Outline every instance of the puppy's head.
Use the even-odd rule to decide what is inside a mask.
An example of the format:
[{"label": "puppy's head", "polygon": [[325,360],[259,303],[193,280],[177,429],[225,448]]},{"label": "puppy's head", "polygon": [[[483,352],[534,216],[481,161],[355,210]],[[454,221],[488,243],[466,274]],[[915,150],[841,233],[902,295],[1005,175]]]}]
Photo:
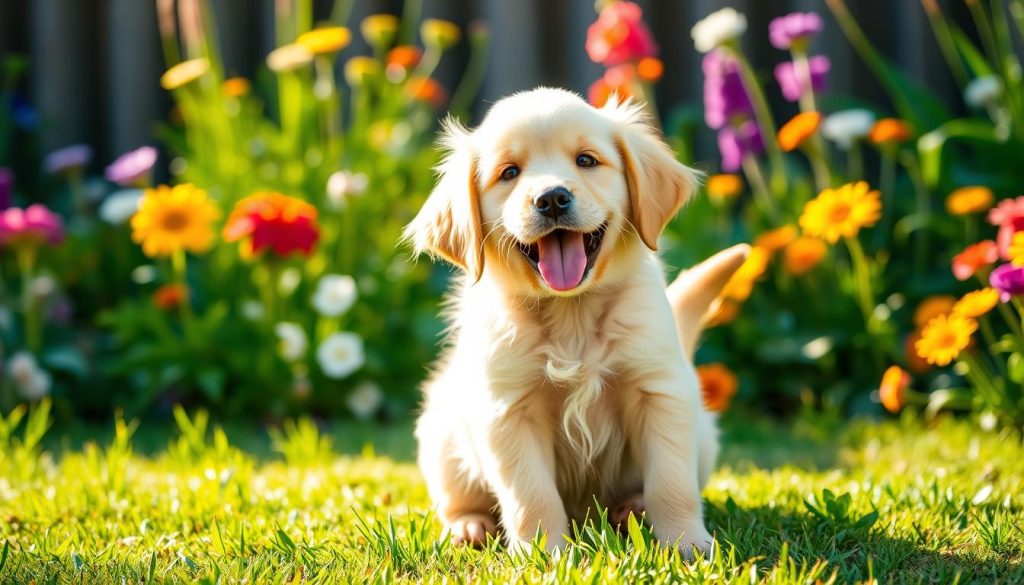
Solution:
[{"label": "puppy's head", "polygon": [[440,167],[439,183],[404,234],[417,250],[445,258],[466,270],[475,282],[485,273],[501,280],[504,286],[535,295],[573,296],[622,271],[608,270],[617,260],[628,263],[628,251],[642,244],[654,251],[661,231],[694,190],[695,172],[679,163],[635,104],[611,102],[601,110],[593,108],[573,93],[554,89],[539,89],[510,96],[495,104],[479,127],[471,132],[453,122],[446,125],[443,142],[449,153]]}]

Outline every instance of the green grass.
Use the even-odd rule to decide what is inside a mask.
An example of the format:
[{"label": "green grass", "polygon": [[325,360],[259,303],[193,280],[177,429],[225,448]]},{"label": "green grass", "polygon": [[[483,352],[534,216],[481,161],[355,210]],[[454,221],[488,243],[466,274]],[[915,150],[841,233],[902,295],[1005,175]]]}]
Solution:
[{"label": "green grass", "polygon": [[[37,415],[12,434],[10,420],[0,425],[0,582],[349,582],[405,581],[690,582],[850,582],[876,578],[882,582],[1021,582],[1024,578],[1024,450],[1017,434],[980,432],[966,422],[947,420],[926,428],[909,417],[899,422],[838,425],[806,422],[787,425],[727,418],[723,462],[705,493],[708,525],[718,538],[714,554],[690,564],[655,544],[646,528],[637,525],[623,538],[600,521],[586,525],[555,557],[539,552],[514,558],[496,544],[483,551],[466,550],[438,540],[440,526],[428,513],[428,497],[411,456],[411,428],[408,424],[383,428],[331,426],[325,435],[308,422],[287,426],[272,437],[254,429],[209,430],[203,418],[179,417],[177,429],[142,428],[133,437],[131,425],[120,423],[116,431],[92,432],[102,443],[82,443],[83,429],[52,429],[41,439],[46,420]],[[385,437],[384,452],[358,446],[374,437]],[[243,451],[229,443],[229,434],[248,449]]]}]

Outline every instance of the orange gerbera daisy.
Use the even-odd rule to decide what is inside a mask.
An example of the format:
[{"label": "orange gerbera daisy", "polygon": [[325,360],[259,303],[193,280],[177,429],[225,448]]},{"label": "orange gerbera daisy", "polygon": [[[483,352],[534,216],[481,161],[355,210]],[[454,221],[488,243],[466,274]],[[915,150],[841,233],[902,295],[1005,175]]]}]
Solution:
[{"label": "orange gerbera daisy", "polygon": [[764,232],[755,238],[754,245],[764,249],[771,255],[791,244],[799,235],[796,227],[792,225],[784,225],[784,226]]},{"label": "orange gerbera daisy", "polygon": [[868,134],[868,139],[875,144],[893,144],[906,142],[912,138],[912,131],[909,125],[901,120],[894,118],[884,118],[875,122]]},{"label": "orange gerbera daisy", "polygon": [[956,303],[956,298],[951,295],[934,295],[924,299],[916,308],[913,317],[914,324],[919,328],[923,327],[936,316],[943,315],[947,315],[951,313]]},{"label": "orange gerbera daisy", "polygon": [[993,206],[994,200],[994,195],[990,188],[982,186],[972,186],[968,187],[962,187],[952,192],[946,199],[946,207],[948,212],[952,215],[966,215],[974,213],[980,213],[988,210]]},{"label": "orange gerbera daisy", "polygon": [[795,116],[778,130],[778,143],[781,149],[788,152],[795,150],[807,141],[817,130],[820,125],[823,116],[818,112],[803,112]]},{"label": "orange gerbera daisy", "polygon": [[952,271],[957,280],[964,281],[970,278],[980,271],[987,268],[998,260],[999,254],[997,244],[990,240],[985,240],[967,247],[959,254],[954,257],[952,264]]},{"label": "orange gerbera daisy", "polygon": [[888,412],[897,413],[906,405],[906,391],[910,383],[910,377],[908,373],[898,366],[891,366],[884,373],[879,389],[880,400]]},{"label": "orange gerbera daisy", "polygon": [[697,366],[697,372],[701,386],[702,398],[707,409],[713,412],[723,412],[727,410],[738,388],[738,380],[735,374],[722,364],[718,363]]},{"label": "orange gerbera daisy", "polygon": [[952,313],[972,318],[977,318],[990,312],[1000,302],[1000,297],[999,293],[995,288],[987,287],[982,289],[965,294],[952,308]]},{"label": "orange gerbera daisy", "polygon": [[785,269],[791,274],[796,276],[804,274],[811,270],[818,265],[827,253],[827,246],[821,239],[809,237],[802,237],[795,240],[786,247],[784,253]]},{"label": "orange gerbera daisy", "polygon": [[710,176],[707,180],[706,185],[706,189],[709,196],[714,199],[723,200],[734,198],[742,193],[744,184],[742,179],[739,175],[733,174],[716,174]]},{"label": "orange gerbera daisy", "polygon": [[873,226],[880,219],[882,210],[878,190],[870,190],[868,183],[861,181],[832,189],[825,189],[817,197],[806,204],[799,220],[800,225],[807,235],[821,238],[831,243],[835,243],[842,237],[854,238],[862,228]]},{"label": "orange gerbera daisy", "polygon": [[970,343],[972,334],[977,330],[977,321],[960,315],[953,314],[934,317],[922,330],[921,337],[917,342],[915,347],[918,355],[932,364],[940,366],[946,366],[956,358]]}]

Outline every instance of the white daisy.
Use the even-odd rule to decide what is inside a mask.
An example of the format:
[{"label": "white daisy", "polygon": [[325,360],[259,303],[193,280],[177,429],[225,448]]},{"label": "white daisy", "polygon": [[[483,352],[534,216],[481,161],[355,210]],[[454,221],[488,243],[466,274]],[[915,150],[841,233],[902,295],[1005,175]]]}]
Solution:
[{"label": "white daisy", "polygon": [[700,53],[707,53],[724,44],[741,36],[747,29],[747,20],[745,15],[732,8],[724,8],[710,14],[698,22],[692,27],[691,32],[695,47]]},{"label": "white daisy", "polygon": [[288,361],[296,361],[303,358],[307,352],[308,344],[307,338],[305,333],[301,326],[296,323],[290,322],[281,322],[276,324],[275,331],[279,340],[279,350],[283,358]]},{"label": "white daisy", "polygon": [[384,401],[384,395],[379,385],[371,381],[366,381],[359,384],[346,398],[346,404],[356,418],[362,420],[367,420],[373,417],[380,409]]},{"label": "white daisy", "polygon": [[8,362],[8,373],[14,385],[16,391],[24,400],[33,401],[38,400],[49,394],[51,385],[51,378],[49,373],[39,367],[34,356],[30,353],[21,351],[14,354]]},{"label": "white daisy", "polygon": [[826,138],[834,142],[841,148],[845,150],[850,148],[854,142],[866,136],[870,131],[875,121],[874,113],[864,109],[848,109],[831,114],[824,119],[821,126],[821,132]]},{"label": "white daisy", "polygon": [[332,174],[329,178],[326,187],[329,202],[335,210],[343,209],[349,197],[362,195],[366,191],[369,182],[367,176],[363,173],[354,173],[347,171],[339,171]]},{"label": "white daisy", "polygon": [[139,189],[123,189],[113,193],[107,197],[100,206],[98,212],[99,217],[105,222],[112,225],[121,225],[128,221],[138,210],[139,202],[143,195],[143,190]]},{"label": "white daisy", "polygon": [[321,343],[317,351],[317,359],[324,374],[328,377],[334,379],[342,379],[356,371],[364,364],[365,359],[362,339],[357,334],[346,332],[338,332],[330,335]]},{"label": "white daisy", "polygon": [[250,299],[241,302],[240,307],[240,311],[243,317],[248,320],[253,322],[260,321],[265,315],[264,305],[259,301]]},{"label": "white daisy", "polygon": [[335,274],[327,274],[320,279],[312,300],[313,307],[322,315],[329,317],[337,317],[348,311],[354,303],[357,297],[357,291],[355,281],[351,276]]},{"label": "white daisy", "polygon": [[985,108],[997,99],[1002,94],[1002,84],[998,77],[994,75],[987,75],[973,80],[967,85],[964,91],[964,100],[966,104],[973,108]]}]

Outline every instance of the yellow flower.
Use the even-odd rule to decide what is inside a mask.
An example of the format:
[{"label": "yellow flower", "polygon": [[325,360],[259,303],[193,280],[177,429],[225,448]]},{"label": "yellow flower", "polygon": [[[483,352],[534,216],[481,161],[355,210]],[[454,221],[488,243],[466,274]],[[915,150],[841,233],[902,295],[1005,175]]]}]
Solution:
[{"label": "yellow flower", "polygon": [[834,244],[842,237],[855,237],[861,229],[873,225],[881,218],[881,204],[878,191],[872,191],[866,182],[861,181],[844,185],[835,189],[825,189],[817,197],[806,204],[799,220],[800,225],[806,234],[823,239]]},{"label": "yellow flower", "polygon": [[956,303],[955,297],[948,295],[935,295],[926,298],[916,307],[913,317],[914,324],[919,328],[923,327],[936,316],[951,314]]},{"label": "yellow flower", "polygon": [[991,208],[994,203],[994,194],[989,188],[981,186],[973,186],[969,187],[963,187],[955,190],[946,198],[946,207],[948,212],[952,215],[964,215],[983,212]]},{"label": "yellow flower", "polygon": [[296,43],[315,55],[321,55],[338,52],[348,46],[351,40],[351,34],[348,28],[340,26],[326,27],[314,29],[298,36]]},{"label": "yellow flower", "polygon": [[971,336],[977,329],[977,323],[972,319],[959,315],[948,315],[940,315],[933,318],[922,330],[921,337],[916,344],[916,350],[919,356],[931,363],[940,366],[946,366],[961,353],[970,344]]},{"label": "yellow flower", "polygon": [[724,299],[730,299],[741,302],[747,299],[752,293],[754,283],[762,276],[766,269],[771,255],[762,248],[756,246],[751,248],[750,252],[746,260],[733,275],[724,287],[720,296]]},{"label": "yellow flower", "polygon": [[720,362],[697,366],[697,373],[700,381],[702,397],[706,408],[713,412],[723,412],[727,410],[738,388],[738,381],[736,375]]},{"label": "yellow flower", "polygon": [[141,245],[144,253],[151,257],[171,255],[181,250],[199,253],[207,251],[212,245],[214,238],[213,222],[219,217],[220,213],[205,191],[190,184],[182,184],[174,187],[162,186],[146,190],[140,202],[138,210],[131,220],[132,240]]},{"label": "yellow flower", "polygon": [[739,302],[726,298],[722,298],[719,302],[718,306],[708,318],[706,323],[707,327],[713,327],[727,324],[733,321],[738,315],[740,306]]},{"label": "yellow flower", "polygon": [[224,81],[222,85],[222,90],[225,95],[237,98],[245,95],[249,93],[251,89],[251,83],[245,77],[232,77]]},{"label": "yellow flower", "polygon": [[754,245],[755,246],[765,249],[769,254],[773,254],[789,245],[797,238],[798,234],[796,227],[792,225],[784,225],[782,227],[764,232],[755,238]]},{"label": "yellow flower", "polygon": [[706,189],[709,196],[714,199],[725,200],[733,198],[741,194],[743,190],[743,181],[741,177],[735,174],[716,174],[709,177],[706,184]]},{"label": "yellow flower", "polygon": [[362,35],[369,45],[376,46],[389,46],[393,41],[399,25],[399,20],[395,15],[382,13],[368,16],[361,22],[360,28]]},{"label": "yellow flower", "polygon": [[784,253],[785,267],[788,273],[796,276],[804,274],[817,266],[827,253],[827,245],[819,238],[801,237],[787,246]]},{"label": "yellow flower", "polygon": [[778,132],[778,143],[781,149],[788,152],[794,150],[799,147],[815,133],[821,123],[822,115],[817,112],[803,112],[795,116],[782,127]]},{"label": "yellow flower", "polygon": [[445,50],[455,44],[461,36],[461,32],[458,26],[449,21],[438,19],[425,19],[422,24],[420,31],[424,44],[429,47],[434,46],[441,50]]},{"label": "yellow flower", "polygon": [[954,306],[952,310],[953,314],[960,315],[971,318],[978,318],[992,310],[999,303],[999,292],[993,288],[988,287],[965,294]]},{"label": "yellow flower", "polygon": [[350,86],[355,87],[363,85],[368,79],[379,74],[380,66],[379,62],[371,57],[361,56],[351,57],[345,64],[344,69],[344,75],[347,82]]},{"label": "yellow flower", "polygon": [[168,69],[161,77],[160,82],[162,87],[167,90],[174,90],[200,78],[210,70],[210,62],[204,58],[198,58],[182,62],[175,65]]},{"label": "yellow flower", "polygon": [[879,393],[880,399],[884,407],[891,413],[897,413],[906,405],[906,391],[911,381],[908,373],[898,366],[891,366],[884,373],[879,389]]},{"label": "yellow flower", "polygon": [[313,54],[305,46],[295,43],[276,48],[267,56],[266,61],[267,65],[272,71],[280,73],[295,70],[312,62]]},{"label": "yellow flower", "polygon": [[1007,250],[1009,258],[1014,266],[1024,266],[1024,232],[1017,232],[1013,234],[1010,245]]}]

